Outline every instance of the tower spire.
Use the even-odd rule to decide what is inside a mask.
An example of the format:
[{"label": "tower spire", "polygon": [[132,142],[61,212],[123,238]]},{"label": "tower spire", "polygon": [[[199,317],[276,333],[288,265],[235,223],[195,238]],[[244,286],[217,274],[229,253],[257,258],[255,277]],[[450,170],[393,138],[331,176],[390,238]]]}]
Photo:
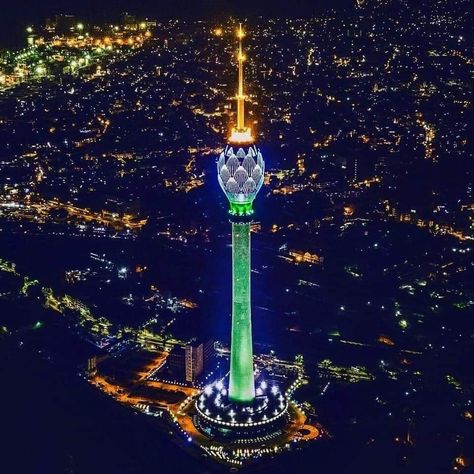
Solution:
[{"label": "tower spire", "polygon": [[244,90],[244,68],[243,66],[247,56],[243,53],[242,40],[245,35],[241,22],[237,31],[237,35],[239,42],[237,57],[238,61],[238,88],[236,96],[237,104],[237,121],[236,126],[232,128],[230,139],[230,142],[235,144],[244,143],[251,143],[253,139],[250,128],[245,125],[245,104],[246,96]]},{"label": "tower spire", "polygon": [[240,131],[244,129],[245,125],[245,106],[244,83],[243,85],[244,78],[243,63],[245,59],[242,48],[242,40],[244,36],[244,33],[242,29],[242,25],[240,22],[238,33],[239,44],[238,59],[238,89],[237,98],[238,106],[237,125],[237,129]]}]

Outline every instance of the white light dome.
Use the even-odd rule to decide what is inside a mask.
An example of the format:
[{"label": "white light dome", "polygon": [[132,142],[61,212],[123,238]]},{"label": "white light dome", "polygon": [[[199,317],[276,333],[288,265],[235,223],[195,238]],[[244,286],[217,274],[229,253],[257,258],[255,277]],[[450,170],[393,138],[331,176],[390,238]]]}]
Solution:
[{"label": "white light dome", "polygon": [[250,146],[246,152],[243,148],[239,148],[236,153],[232,147],[228,146],[220,155],[217,163],[218,179],[220,185],[230,201],[236,203],[251,203],[261,187],[263,183],[265,166],[263,158],[259,150],[254,146]]}]

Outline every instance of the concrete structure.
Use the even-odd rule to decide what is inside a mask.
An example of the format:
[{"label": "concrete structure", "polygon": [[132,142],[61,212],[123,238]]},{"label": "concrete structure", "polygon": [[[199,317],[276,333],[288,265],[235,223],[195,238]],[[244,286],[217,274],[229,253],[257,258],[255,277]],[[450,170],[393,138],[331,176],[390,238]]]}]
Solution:
[{"label": "concrete structure", "polygon": [[[229,399],[235,402],[252,402],[255,397],[255,386],[254,382],[251,315],[250,250],[250,227],[253,211],[252,204],[263,182],[265,166],[261,152],[254,145],[251,131],[245,122],[245,104],[243,64],[245,57],[242,50],[243,31],[241,26],[238,31],[239,44],[238,57],[237,123],[230,135],[229,144],[221,154],[217,164],[218,180],[221,187],[229,201],[232,226],[232,324]],[[246,149],[239,147],[247,145]]]},{"label": "concrete structure", "polygon": [[215,355],[214,344],[212,340],[205,342],[200,342],[193,340],[186,344],[178,344],[173,347],[168,357],[168,368],[180,379],[193,383],[197,381],[199,377]]},{"label": "concrete structure", "polygon": [[275,383],[270,384],[260,377],[258,381],[255,380],[252,340],[251,301],[251,229],[253,210],[253,202],[264,181],[265,164],[260,150],[255,146],[252,132],[245,120],[245,103],[243,63],[246,59],[242,49],[243,30],[240,25],[237,35],[239,40],[237,57],[238,61],[237,121],[231,132],[227,146],[220,155],[217,163],[218,181],[229,202],[232,228],[232,320],[230,362],[230,375],[207,385],[196,401],[195,407],[198,414],[196,425],[201,432],[212,437],[231,439],[257,439],[261,436],[276,436],[287,423],[288,415],[288,400]]}]

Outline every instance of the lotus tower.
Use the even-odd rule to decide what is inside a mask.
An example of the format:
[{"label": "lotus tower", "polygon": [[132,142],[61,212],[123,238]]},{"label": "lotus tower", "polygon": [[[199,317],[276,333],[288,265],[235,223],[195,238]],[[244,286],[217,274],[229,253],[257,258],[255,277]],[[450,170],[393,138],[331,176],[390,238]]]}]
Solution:
[{"label": "lotus tower", "polygon": [[250,265],[251,251],[250,227],[253,211],[253,202],[263,183],[265,165],[261,152],[255,147],[251,129],[245,122],[244,63],[246,58],[242,50],[242,41],[244,33],[240,25],[238,32],[239,45],[238,54],[238,89],[236,97],[237,105],[237,123],[232,129],[229,139],[229,143],[220,155],[217,165],[218,181],[229,202],[232,228],[232,318],[229,399],[235,402],[252,402],[255,397],[255,389],[252,342]]},{"label": "lotus tower", "polygon": [[244,91],[244,64],[246,57],[242,48],[242,40],[245,35],[241,25],[237,31],[238,43],[237,59],[238,67],[238,87],[236,96],[237,108],[237,120],[233,126],[226,146],[218,158],[217,167],[218,181],[229,202],[229,210],[232,229],[232,320],[229,376],[206,387],[196,402],[199,424],[204,431],[213,435],[232,437],[247,437],[271,431],[284,422],[288,407],[287,399],[275,384],[270,385],[264,380],[256,380],[253,357],[251,306],[251,238],[250,229],[253,213],[253,203],[264,181],[265,164],[261,152],[255,145],[251,127],[246,123],[245,108],[247,97]]}]

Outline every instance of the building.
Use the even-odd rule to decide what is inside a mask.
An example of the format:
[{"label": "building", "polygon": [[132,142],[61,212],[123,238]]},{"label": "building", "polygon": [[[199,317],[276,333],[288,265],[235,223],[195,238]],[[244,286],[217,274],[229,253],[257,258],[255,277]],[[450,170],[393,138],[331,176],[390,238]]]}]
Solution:
[{"label": "building", "polygon": [[193,340],[188,343],[183,345],[176,345],[171,351],[168,357],[168,369],[178,378],[193,383],[197,381],[205,369],[215,356],[214,346],[214,342],[210,340],[204,343]]},{"label": "building", "polygon": [[53,31],[58,34],[65,34],[70,32],[73,30],[77,23],[76,17],[72,15],[66,14],[56,14],[54,20],[48,19],[46,23],[46,28]]},{"label": "building", "polygon": [[252,131],[245,121],[244,62],[246,58],[242,49],[243,31],[241,25],[237,31],[238,43],[238,87],[236,96],[237,108],[237,121],[230,134],[227,145],[219,157],[217,165],[218,181],[229,202],[232,231],[232,321],[229,377],[217,381],[207,386],[198,398],[196,405],[197,412],[196,425],[201,431],[211,436],[219,436],[229,438],[248,438],[277,430],[285,422],[288,405],[286,398],[276,386],[269,387],[264,380],[260,381],[257,388],[254,373],[251,309],[251,229],[253,212],[253,202],[264,181],[265,164],[260,150],[255,146]]},{"label": "building", "polygon": [[89,377],[96,375],[97,371],[97,357],[95,356],[88,358],[87,366],[87,370],[86,372]]},{"label": "building", "polygon": [[121,15],[121,24],[126,28],[132,29],[136,29],[137,27],[137,20],[136,16],[132,15],[131,14],[127,12],[123,12]]},{"label": "building", "polygon": [[246,58],[242,50],[243,29],[239,28],[238,35],[239,40],[238,59],[237,122],[231,132],[229,143],[219,158],[217,166],[219,183],[229,201],[232,227],[232,317],[231,354],[229,388],[229,400],[236,402],[252,402],[255,397],[252,338],[250,284],[250,251],[251,245],[250,232],[253,210],[253,202],[263,182],[264,170],[264,161],[260,151],[253,144],[252,132],[245,122],[245,102],[243,65]]},{"label": "building", "polygon": [[197,378],[203,371],[204,367],[203,354],[203,344],[196,345],[188,344],[185,348],[185,377],[186,381],[190,382],[194,382]]}]

